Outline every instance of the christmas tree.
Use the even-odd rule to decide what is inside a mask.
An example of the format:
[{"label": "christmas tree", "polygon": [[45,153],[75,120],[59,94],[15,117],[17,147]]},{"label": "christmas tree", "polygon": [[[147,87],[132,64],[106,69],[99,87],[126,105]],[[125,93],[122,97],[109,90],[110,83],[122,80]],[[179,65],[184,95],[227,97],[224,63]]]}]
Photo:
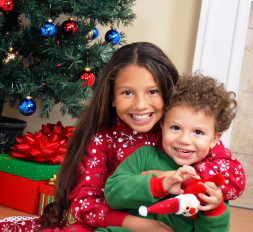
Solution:
[{"label": "christmas tree", "polygon": [[[19,107],[20,111],[27,106],[20,104],[36,104],[32,101],[41,100],[41,110],[40,117],[49,118],[49,114],[57,102],[61,104],[60,110],[62,115],[68,113],[73,117],[77,117],[79,113],[83,108],[83,101],[91,96],[94,88],[101,72],[104,66],[108,61],[115,50],[123,43],[124,33],[118,34],[114,27],[110,30],[109,26],[117,27],[121,24],[126,27],[132,22],[135,16],[131,9],[135,0],[30,0],[0,0],[0,35],[1,39],[0,50],[0,117],[2,116],[3,104],[8,104],[12,107]],[[98,31],[96,25],[108,26],[109,34],[106,34],[107,41],[96,39]],[[70,18],[62,23],[54,23],[62,14]],[[21,113],[30,115],[36,110],[32,108],[31,112],[25,111]],[[21,22],[25,20],[28,21],[28,25]],[[118,41],[112,41],[115,37]]]}]

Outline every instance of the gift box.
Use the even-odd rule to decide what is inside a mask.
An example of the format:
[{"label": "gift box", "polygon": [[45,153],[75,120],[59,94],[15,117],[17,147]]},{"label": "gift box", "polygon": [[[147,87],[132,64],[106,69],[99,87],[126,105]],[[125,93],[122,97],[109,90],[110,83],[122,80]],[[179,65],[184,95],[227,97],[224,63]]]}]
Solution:
[{"label": "gift box", "polygon": [[40,197],[39,190],[39,186],[42,184],[46,184],[51,177],[58,172],[60,165],[54,165],[42,164],[30,161],[19,159],[12,158],[7,154],[0,154],[0,204],[25,212],[36,215],[38,211],[39,197]]},{"label": "gift box", "polygon": [[8,173],[6,172],[0,171],[0,204],[9,207],[25,212],[35,215],[37,215],[38,210],[39,198],[39,187],[41,184],[45,184],[49,181],[44,180],[40,181],[36,181],[26,178]]},{"label": "gift box", "polygon": [[7,154],[0,154],[0,171],[19,176],[30,179],[36,181],[44,180],[48,180],[54,175],[52,174],[56,174],[60,166],[61,165],[54,165],[42,164],[30,161],[19,159],[12,158]]},{"label": "gift box", "polygon": [[[39,200],[38,214],[41,215],[43,214],[43,211],[46,205],[50,203],[54,202],[54,186],[53,186],[46,184],[41,184],[39,188],[40,197]],[[64,213],[64,219],[65,217],[65,216],[68,221],[72,221],[76,219],[72,216],[72,215],[70,211],[69,210],[66,214],[66,215]]]}]

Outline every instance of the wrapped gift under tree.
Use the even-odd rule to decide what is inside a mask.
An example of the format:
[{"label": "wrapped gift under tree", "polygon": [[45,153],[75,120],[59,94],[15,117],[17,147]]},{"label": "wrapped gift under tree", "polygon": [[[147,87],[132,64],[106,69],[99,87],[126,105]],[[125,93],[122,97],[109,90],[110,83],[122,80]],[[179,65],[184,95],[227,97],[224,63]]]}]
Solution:
[{"label": "wrapped gift under tree", "polygon": [[[52,185],[45,184],[41,184],[39,188],[40,197],[39,200],[38,214],[41,215],[43,214],[43,211],[46,205],[48,205],[50,203],[54,202],[54,186]],[[64,219],[65,217],[68,221],[72,221],[76,219],[72,216],[72,215],[70,211],[69,211],[65,214],[64,212]]]},{"label": "wrapped gift under tree", "polygon": [[12,158],[7,154],[0,154],[0,204],[9,207],[25,212],[36,215],[38,213],[39,197],[39,188],[41,184],[46,184],[51,177],[56,174],[60,166],[61,165],[54,165],[42,164],[30,161],[19,159]]},{"label": "wrapped gift under tree", "polygon": [[47,184],[49,179],[55,174],[56,174],[60,166],[64,159],[65,154],[68,141],[73,133],[74,127],[70,126],[64,127],[60,121],[57,124],[47,123],[47,125],[42,125],[42,129],[34,134],[28,132],[22,137],[16,137],[17,142],[13,147],[9,154],[0,154],[0,204],[32,214],[37,214],[38,212],[40,194],[39,191],[40,185]]}]

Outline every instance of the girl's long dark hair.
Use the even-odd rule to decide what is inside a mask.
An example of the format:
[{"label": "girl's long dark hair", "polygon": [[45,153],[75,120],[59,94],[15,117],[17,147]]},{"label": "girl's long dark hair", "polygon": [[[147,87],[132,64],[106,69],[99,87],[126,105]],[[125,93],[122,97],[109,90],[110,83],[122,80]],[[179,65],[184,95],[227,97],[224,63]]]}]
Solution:
[{"label": "girl's long dark hair", "polygon": [[57,174],[57,179],[54,192],[55,202],[49,205],[45,209],[42,218],[42,229],[58,226],[62,218],[63,211],[69,209],[70,205],[68,197],[70,193],[75,187],[75,178],[78,169],[78,165],[84,156],[84,153],[95,131],[99,128],[107,128],[112,125],[116,115],[116,109],[111,105],[113,97],[113,87],[114,81],[118,73],[130,65],[136,65],[147,68],[153,75],[163,96],[165,107],[168,105],[171,93],[178,76],[177,70],[173,64],[160,48],[153,44],[145,42],[139,42],[123,46],[116,51],[105,68],[100,78],[92,99],[91,100],[83,115],[80,116],[77,123],[66,153],[64,161]]}]

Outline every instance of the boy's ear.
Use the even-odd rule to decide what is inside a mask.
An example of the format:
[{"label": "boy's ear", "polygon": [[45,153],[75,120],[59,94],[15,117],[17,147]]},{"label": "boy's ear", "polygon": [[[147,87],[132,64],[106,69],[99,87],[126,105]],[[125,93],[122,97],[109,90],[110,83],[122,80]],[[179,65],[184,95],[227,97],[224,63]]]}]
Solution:
[{"label": "boy's ear", "polygon": [[214,137],[213,142],[211,142],[210,146],[210,150],[211,149],[216,145],[217,141],[221,138],[222,134],[222,132],[217,132],[219,133],[216,133]]}]

